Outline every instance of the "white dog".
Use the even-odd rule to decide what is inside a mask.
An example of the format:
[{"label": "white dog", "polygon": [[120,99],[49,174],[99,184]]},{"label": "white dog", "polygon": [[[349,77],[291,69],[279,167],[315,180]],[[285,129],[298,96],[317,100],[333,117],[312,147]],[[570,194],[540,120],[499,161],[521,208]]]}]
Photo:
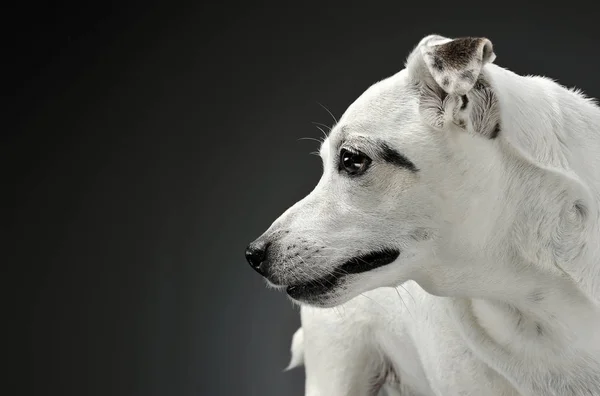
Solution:
[{"label": "white dog", "polygon": [[363,396],[386,391],[396,395],[600,395],[600,109],[593,101],[544,77],[522,77],[492,63],[496,57],[490,40],[483,38],[451,39],[431,34],[423,39],[409,56],[404,70],[372,86],[351,105],[321,145],[324,174],[312,192],[281,215],[246,251],[249,263],[273,285],[301,304],[302,326],[293,337],[291,366],[306,365],[306,396]]}]

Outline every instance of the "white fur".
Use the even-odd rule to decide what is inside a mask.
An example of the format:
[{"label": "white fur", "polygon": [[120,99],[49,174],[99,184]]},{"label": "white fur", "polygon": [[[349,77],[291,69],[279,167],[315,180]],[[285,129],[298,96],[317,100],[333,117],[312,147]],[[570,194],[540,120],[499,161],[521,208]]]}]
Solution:
[{"label": "white fur", "polygon": [[287,367],[286,367],[285,371],[301,366],[304,362],[304,336],[302,327],[300,327],[294,334],[292,338],[291,349],[291,360]]},{"label": "white fur", "polygon": [[[387,377],[387,391],[402,395],[600,395],[600,110],[591,100],[544,77],[522,77],[493,64],[495,54],[485,56],[480,72],[488,87],[476,91],[456,80],[462,69],[436,75],[426,54],[453,40],[428,35],[409,56],[405,70],[368,88],[347,110],[321,146],[324,174],[315,189],[276,220],[267,232],[278,252],[275,267],[282,285],[319,278],[358,253],[394,245],[402,251],[396,262],[364,273],[347,276],[341,286],[320,297],[301,302],[302,329],[294,336],[291,368],[304,361],[306,373],[306,396],[374,395]],[[342,176],[336,167],[339,141],[351,142],[361,136],[383,140],[410,159],[420,169],[417,174],[376,160],[362,179]],[[449,76],[448,95],[442,93],[438,84]],[[480,61],[483,44],[490,51],[491,43],[484,39],[477,48]],[[496,139],[489,138],[497,122],[501,131]],[[460,105],[465,89],[469,98],[467,106]]]}]

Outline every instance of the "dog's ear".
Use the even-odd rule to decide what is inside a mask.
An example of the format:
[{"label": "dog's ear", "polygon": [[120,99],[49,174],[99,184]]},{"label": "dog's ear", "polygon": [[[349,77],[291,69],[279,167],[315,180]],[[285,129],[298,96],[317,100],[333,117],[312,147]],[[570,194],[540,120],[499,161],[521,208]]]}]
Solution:
[{"label": "dog's ear", "polygon": [[436,35],[430,35],[421,40],[409,57],[406,66],[411,77],[418,86],[420,94],[420,112],[425,122],[438,129],[446,129],[454,126],[490,138],[495,138],[500,130],[498,103],[490,81],[485,72],[485,65],[494,61],[495,57],[491,41],[485,38],[465,38],[451,39]]}]

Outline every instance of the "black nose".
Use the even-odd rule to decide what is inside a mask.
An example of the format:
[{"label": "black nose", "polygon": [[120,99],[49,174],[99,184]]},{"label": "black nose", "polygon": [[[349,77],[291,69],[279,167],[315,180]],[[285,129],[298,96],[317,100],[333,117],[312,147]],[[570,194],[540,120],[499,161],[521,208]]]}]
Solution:
[{"label": "black nose", "polygon": [[248,262],[257,272],[263,276],[267,276],[267,270],[265,261],[267,254],[268,243],[260,241],[255,241],[246,247],[245,255]]}]

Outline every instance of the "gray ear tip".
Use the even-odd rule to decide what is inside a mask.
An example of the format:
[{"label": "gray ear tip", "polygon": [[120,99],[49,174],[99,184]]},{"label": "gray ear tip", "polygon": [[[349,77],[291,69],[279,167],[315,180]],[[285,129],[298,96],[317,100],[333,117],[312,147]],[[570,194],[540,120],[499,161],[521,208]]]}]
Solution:
[{"label": "gray ear tip", "polygon": [[494,61],[496,57],[493,44],[489,39],[484,37],[483,39],[482,37],[483,44],[482,55],[482,59],[484,63],[492,62]]}]

